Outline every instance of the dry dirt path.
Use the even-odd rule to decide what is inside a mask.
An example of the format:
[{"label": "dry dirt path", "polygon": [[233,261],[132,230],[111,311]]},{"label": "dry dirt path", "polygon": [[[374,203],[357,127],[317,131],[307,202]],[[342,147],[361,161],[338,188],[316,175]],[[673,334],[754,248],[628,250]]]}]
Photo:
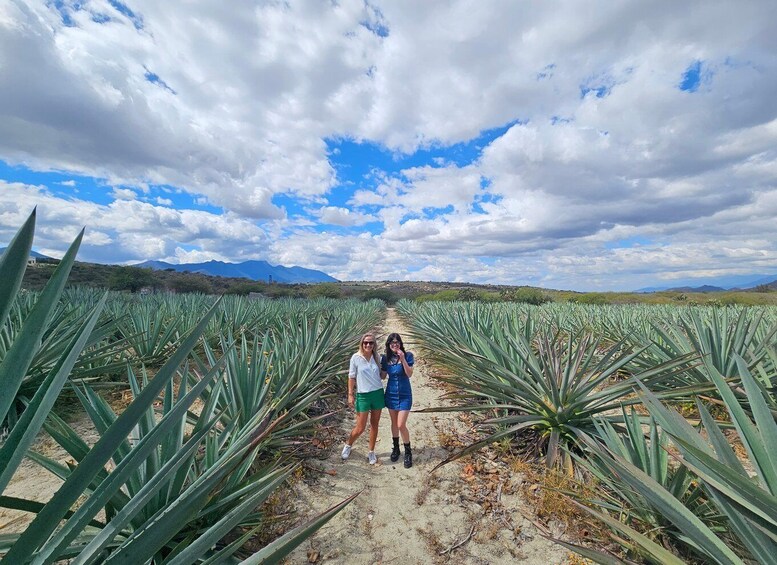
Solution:
[{"label": "dry dirt path", "polygon": [[[408,422],[413,450],[414,464],[411,469],[404,469],[401,458],[397,463],[390,463],[391,436],[388,412],[383,413],[376,450],[379,464],[371,467],[367,461],[367,431],[355,444],[350,459],[344,463],[340,460],[341,442],[333,446],[327,459],[307,462],[322,472],[313,484],[302,482],[298,485],[298,510],[304,517],[320,512],[360,490],[360,496],[315,535],[290,554],[289,563],[406,564],[451,563],[477,564],[496,563],[520,563],[550,565],[567,562],[569,552],[539,536],[536,529],[518,510],[526,510],[524,501],[517,495],[500,496],[500,520],[466,495],[470,486],[462,477],[462,463],[454,462],[430,474],[431,469],[450,453],[440,445],[440,433],[461,424],[456,414],[411,414]],[[414,410],[442,406],[441,391],[430,378],[433,368],[418,352],[413,377]],[[375,330],[379,344],[393,330],[402,334],[407,350],[418,351],[418,345],[409,338],[406,327],[393,309],[389,309],[384,324]],[[353,424],[352,412],[342,425],[342,438],[346,437]]]}]

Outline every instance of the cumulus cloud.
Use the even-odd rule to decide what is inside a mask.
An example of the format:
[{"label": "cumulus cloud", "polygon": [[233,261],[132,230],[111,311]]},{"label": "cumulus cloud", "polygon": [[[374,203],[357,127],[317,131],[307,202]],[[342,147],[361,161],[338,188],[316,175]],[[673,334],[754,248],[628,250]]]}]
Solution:
[{"label": "cumulus cloud", "polygon": [[317,212],[321,223],[326,224],[342,226],[359,226],[374,220],[375,218],[366,214],[355,212],[349,208],[330,206],[324,206]]},{"label": "cumulus cloud", "polygon": [[196,210],[177,210],[136,200],[116,200],[105,206],[81,199],[57,197],[44,187],[0,181],[0,241],[8,241],[33,209],[37,206],[36,249],[44,249],[59,257],[83,226],[87,227],[84,241],[79,256],[82,260],[109,263],[122,263],[152,258],[177,262],[182,255],[178,250],[181,244],[196,246],[201,253],[240,260],[266,258],[267,234],[254,223],[231,214],[220,215]]},{"label": "cumulus cloud", "polygon": [[8,161],[45,169],[64,169],[104,178],[115,184],[170,184],[207,197],[212,203],[252,217],[280,217],[282,213],[272,202],[272,195],[285,192],[314,196],[328,191],[336,181],[322,137],[339,128],[327,102],[342,96],[346,85],[366,80],[370,63],[364,56],[380,38],[360,24],[369,16],[363,2],[350,1],[334,7],[310,1],[296,6],[245,3],[225,10],[210,2],[182,8],[143,0],[131,5],[136,17],[129,17],[108,2],[44,3],[30,1],[4,5],[0,25],[0,47],[4,77],[0,90],[3,119],[0,123],[0,155]]},{"label": "cumulus cloud", "polygon": [[117,188],[113,188],[111,192],[112,197],[117,200],[135,200],[139,195],[133,190],[129,189]]},{"label": "cumulus cloud", "polygon": [[[0,234],[5,237],[36,202],[40,206],[41,238],[47,249],[57,250],[79,225],[90,225],[85,251],[93,260],[255,258],[319,268],[341,279],[410,278],[539,284],[594,289],[643,287],[644,278],[675,280],[707,273],[745,273],[776,270],[777,154],[777,37],[769,26],[777,17],[777,3],[759,0],[745,2],[596,4],[582,15],[573,1],[519,3],[372,1],[243,2],[226,9],[216,1],[190,4],[136,0],[130,13],[107,1],[51,2],[20,0],[0,5],[0,159],[11,166],[95,177],[114,201],[77,199],[74,181],[59,182],[71,195],[26,183],[1,183]],[[361,178],[344,179],[343,152],[327,148],[333,138],[377,148],[403,166],[378,162]],[[163,190],[185,191],[202,210],[179,209]]]}]

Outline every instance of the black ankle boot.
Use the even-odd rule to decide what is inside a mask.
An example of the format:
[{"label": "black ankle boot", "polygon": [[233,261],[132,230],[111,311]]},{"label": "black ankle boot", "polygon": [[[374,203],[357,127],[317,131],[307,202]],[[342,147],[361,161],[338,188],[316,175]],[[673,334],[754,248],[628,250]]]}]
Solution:
[{"label": "black ankle boot", "polygon": [[404,443],[404,468],[408,468],[412,467],[412,455],[410,443]]},{"label": "black ankle boot", "polygon": [[394,436],[393,441],[393,448],[390,457],[391,462],[397,462],[400,456],[399,438]]}]

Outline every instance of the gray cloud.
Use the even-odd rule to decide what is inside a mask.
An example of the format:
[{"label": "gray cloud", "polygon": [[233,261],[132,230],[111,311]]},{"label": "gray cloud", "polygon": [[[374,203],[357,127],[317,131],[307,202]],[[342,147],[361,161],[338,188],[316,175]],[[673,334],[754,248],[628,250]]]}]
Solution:
[{"label": "gray cloud", "polygon": [[[775,214],[777,206],[777,37],[770,24],[777,19],[777,3],[762,1],[692,3],[598,3],[581,13],[576,3],[374,2],[244,2],[235,4],[135,1],[131,19],[102,2],[46,3],[41,0],[13,0],[0,6],[0,160],[38,170],[57,170],[104,179],[115,200],[107,205],[58,197],[41,187],[0,182],[0,236],[7,236],[35,202],[42,206],[40,238],[46,249],[57,249],[79,225],[90,225],[85,252],[91,260],[254,258],[321,268],[340,278],[430,278],[602,288],[642,287],[646,276],[670,279],[725,270],[731,274],[777,269]],[[474,140],[486,129],[514,124],[465,163],[415,164],[398,173],[372,171],[381,184],[338,199],[339,182],[326,139],[351,139],[406,153]],[[226,210],[223,214],[171,209],[171,199],[143,192],[150,185],[169,185]],[[679,89],[685,72],[696,64],[701,74],[693,92]],[[283,209],[278,196],[292,198],[305,213]],[[375,219],[384,225],[381,234],[361,231]]]}]

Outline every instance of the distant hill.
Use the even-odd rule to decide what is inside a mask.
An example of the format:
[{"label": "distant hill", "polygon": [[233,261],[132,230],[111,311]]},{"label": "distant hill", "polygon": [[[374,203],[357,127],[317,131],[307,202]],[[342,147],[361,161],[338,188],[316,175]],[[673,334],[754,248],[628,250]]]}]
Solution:
[{"label": "distant hill", "polygon": [[[32,250],[31,249],[30,256],[35,258],[38,259],[50,259],[52,258],[42,254]],[[2,255],[5,251],[7,247],[0,247],[0,255]]]},{"label": "distant hill", "polygon": [[712,280],[702,280],[700,279],[681,281],[674,285],[645,287],[634,291],[639,293],[652,292],[670,291],[677,292],[716,292],[730,290],[749,290],[762,285],[769,286],[777,284],[777,274],[773,275],[737,275],[717,278]]},{"label": "distant hill", "polygon": [[287,267],[279,265],[275,266],[265,261],[247,261],[240,263],[229,263],[218,261],[210,261],[201,263],[172,264],[161,261],[147,261],[133,266],[137,267],[150,268],[154,270],[173,270],[179,272],[190,272],[216,276],[235,278],[245,278],[257,281],[268,282],[271,276],[273,282],[292,284],[301,283],[339,282],[336,279],[320,271],[296,266],[292,267]]},{"label": "distant hill", "polygon": [[702,292],[700,293],[709,292],[724,292],[728,289],[710,285],[704,285],[697,287],[674,287],[667,290],[677,292]]}]

